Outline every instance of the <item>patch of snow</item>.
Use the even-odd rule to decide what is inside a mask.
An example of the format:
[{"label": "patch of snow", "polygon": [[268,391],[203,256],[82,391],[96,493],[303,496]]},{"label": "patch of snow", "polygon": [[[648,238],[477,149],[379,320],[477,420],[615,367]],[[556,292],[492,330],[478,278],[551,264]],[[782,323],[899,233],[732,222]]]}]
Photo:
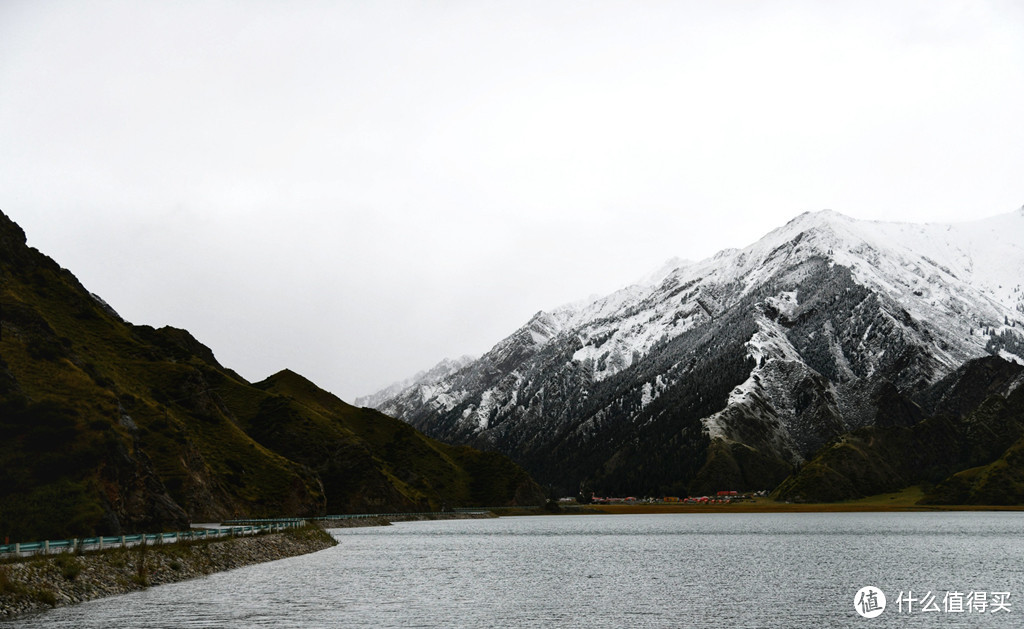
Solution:
[{"label": "patch of snow", "polygon": [[1005,360],[1019,364],[1024,366],[1024,358],[1013,353],[1009,352],[1002,348],[999,352],[999,356]]},{"label": "patch of snow", "polygon": [[802,362],[798,352],[789,341],[781,327],[776,323],[760,314],[757,318],[758,330],[746,344],[748,354],[756,363],[747,380],[735,387],[730,393],[725,409],[702,420],[710,436],[727,439],[732,437],[725,421],[730,408],[751,403],[754,394],[763,394],[762,375],[770,361],[789,361]]},{"label": "patch of snow", "polygon": [[779,293],[776,297],[770,297],[764,301],[775,308],[783,315],[788,318],[791,318],[799,305],[797,297],[797,291],[787,291]]},{"label": "patch of snow", "polygon": [[451,410],[465,399],[467,391],[452,391],[443,383],[435,383],[427,385],[420,385],[419,390],[420,405],[430,405],[439,410],[442,409],[446,412]]},{"label": "patch of snow", "polygon": [[485,390],[481,396],[480,402],[478,406],[471,406],[464,410],[462,414],[463,421],[471,422],[475,424],[477,431],[485,430],[489,424],[490,414],[495,405],[493,398],[493,390]]},{"label": "patch of snow", "polygon": [[677,257],[673,257],[665,262],[662,267],[634,283],[640,286],[653,287],[659,285],[667,278],[679,269],[693,263],[689,260],[687,260]]},{"label": "patch of snow", "polygon": [[357,397],[354,402],[356,406],[378,408],[383,406],[390,401],[411,391],[419,390],[421,403],[425,402],[436,393],[436,389],[431,389],[426,398],[422,388],[416,389],[424,385],[433,385],[473,362],[476,358],[468,355],[464,355],[459,358],[453,359],[446,358],[428,370],[420,371],[415,375],[402,381],[393,383],[387,387],[369,395]]},{"label": "patch of snow", "polygon": [[642,388],[641,397],[641,408],[646,408],[655,398],[653,391],[653,385],[649,382],[645,382]]}]

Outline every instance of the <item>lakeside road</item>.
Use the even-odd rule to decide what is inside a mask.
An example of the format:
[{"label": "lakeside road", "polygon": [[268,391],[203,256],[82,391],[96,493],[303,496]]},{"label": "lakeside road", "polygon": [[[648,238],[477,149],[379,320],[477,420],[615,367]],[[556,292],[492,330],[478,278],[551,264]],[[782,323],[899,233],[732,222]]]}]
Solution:
[{"label": "lakeside road", "polygon": [[[165,544],[113,548],[82,553],[63,552],[22,557],[10,557],[0,562],[0,621],[58,606],[72,605],[91,600],[199,577],[248,565],[311,553],[336,545],[338,541],[324,529],[391,525],[396,522],[448,519],[469,519],[498,517],[490,512],[474,513],[438,513],[381,515],[368,518],[319,520],[320,525],[246,537],[216,538]],[[216,528],[222,524],[201,525]]]},{"label": "lakeside road", "polygon": [[108,549],[77,554],[68,552],[11,559],[0,562],[0,620],[63,605],[71,605],[103,597],[122,594],[168,583],[172,583],[259,563],[316,552],[338,544],[334,537],[315,526],[256,536],[189,541],[173,544]]}]

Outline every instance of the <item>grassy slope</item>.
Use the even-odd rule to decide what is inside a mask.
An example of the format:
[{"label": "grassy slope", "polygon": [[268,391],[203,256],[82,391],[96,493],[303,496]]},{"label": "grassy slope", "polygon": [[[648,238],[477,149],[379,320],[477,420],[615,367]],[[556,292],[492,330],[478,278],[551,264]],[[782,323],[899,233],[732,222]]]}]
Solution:
[{"label": "grassy slope", "polygon": [[[328,497],[328,511],[337,513],[369,508],[385,495],[398,495],[412,509],[436,510],[445,506],[500,505],[541,499],[540,490],[522,470],[502,456],[462,447],[453,447],[425,437],[405,423],[370,409],[353,407],[293,372],[285,370],[254,386],[277,396],[263,405],[248,423],[250,433],[296,460],[315,466],[323,479]],[[376,469],[376,473],[363,476],[354,484],[347,470],[353,466]],[[339,457],[323,457],[325,451],[348,451],[344,466],[338,466]]]},{"label": "grassy slope", "polygon": [[997,382],[1009,383],[1019,376],[1019,367],[991,357],[965,367],[963,378],[944,395],[944,403],[935,414],[910,427],[868,427],[843,436],[823,448],[796,474],[784,481],[774,493],[777,498],[802,502],[830,502],[894,491],[923,482],[928,489],[921,499],[926,504],[975,504],[998,505],[1024,504],[1024,387],[1019,386],[1004,397],[991,386]]},{"label": "grassy slope", "polygon": [[443,445],[426,439],[403,423],[368,410],[354,408],[287,370],[255,387],[218,363],[211,352],[183,330],[129,325],[93,298],[70,273],[25,244],[23,232],[0,212],[0,331],[0,511],[0,537],[25,540],[186,527],[189,520],[321,514],[331,512],[406,510],[487,502],[507,503],[539,490],[524,472],[503,457]]},{"label": "grassy slope", "polygon": [[954,474],[930,490],[922,500],[923,504],[972,504],[995,505],[1015,505],[1024,504],[1024,439],[1020,439],[1009,448],[996,460],[989,464],[970,468]]},{"label": "grassy slope", "polygon": [[[94,301],[72,275],[38,252],[10,244],[9,224],[5,230],[2,292],[3,332],[0,338],[2,429],[6,437],[0,444],[0,534],[17,539],[91,534],[143,527],[187,525],[187,516],[174,503],[201,519],[244,514],[275,514],[284,503],[312,511],[323,505],[316,479],[300,466],[258,445],[233,423],[209,391],[208,376],[214,372],[225,382],[233,377],[180,347],[176,357],[151,341],[163,333],[125,324]],[[179,331],[170,331],[162,336],[192,338]]]}]

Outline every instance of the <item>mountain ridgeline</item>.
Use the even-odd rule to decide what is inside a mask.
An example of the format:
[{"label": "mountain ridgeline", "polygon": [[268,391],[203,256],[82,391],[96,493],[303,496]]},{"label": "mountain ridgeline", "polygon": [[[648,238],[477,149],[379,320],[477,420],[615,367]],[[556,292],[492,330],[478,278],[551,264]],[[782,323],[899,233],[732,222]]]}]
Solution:
[{"label": "mountain ridgeline", "polygon": [[27,244],[23,230],[0,212],[0,471],[0,538],[23,540],[187,528],[190,522],[245,517],[311,516],[332,513],[440,510],[445,507],[539,503],[544,497],[537,484],[519,467],[501,454],[442,444],[377,411],[351,406],[287,369],[255,384],[219,364],[212,352],[184,330],[133,325],[121,319],[109,305],[87,291],[73,275]]},{"label": "mountain ridgeline", "polygon": [[[1024,208],[1014,213],[959,225],[919,225],[858,221],[830,211],[803,214],[744,250],[726,250],[703,262],[674,264],[649,280],[601,298],[538,314],[483,356],[440,379],[413,384],[377,403],[376,407],[439,439],[502,451],[520,463],[540,481],[568,493],[667,495],[703,494],[724,489],[780,489],[781,498],[838,500],[917,483],[935,484],[930,500],[993,500],[975,482],[991,483],[997,468],[965,473],[968,468],[1006,465],[1020,473],[1016,428],[1020,377],[1012,363],[1024,363]],[[993,431],[1000,436],[956,457],[941,455],[968,431]],[[938,458],[894,469],[895,461],[914,448],[931,448]],[[950,385],[958,373],[966,374],[970,387]],[[942,432],[927,432],[944,421]],[[1004,416],[991,410],[1005,404]]]}]

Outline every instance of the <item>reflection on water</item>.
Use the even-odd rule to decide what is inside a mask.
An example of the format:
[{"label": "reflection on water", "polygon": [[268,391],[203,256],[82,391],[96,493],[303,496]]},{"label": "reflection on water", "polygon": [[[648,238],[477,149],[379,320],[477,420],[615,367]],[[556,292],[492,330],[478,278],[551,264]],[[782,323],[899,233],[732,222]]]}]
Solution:
[{"label": "reflection on water", "polygon": [[[332,531],[341,543],[333,549],[53,611],[1,626],[40,627],[667,627],[696,626],[767,627],[821,626],[1024,627],[1024,513],[935,513],[701,514],[531,517],[403,523],[392,526]],[[899,592],[933,593],[941,604],[943,594],[958,591],[1011,592],[1009,613],[897,612]],[[858,617],[852,604],[856,591],[867,585],[878,587],[889,597],[886,612],[871,620]]]}]

